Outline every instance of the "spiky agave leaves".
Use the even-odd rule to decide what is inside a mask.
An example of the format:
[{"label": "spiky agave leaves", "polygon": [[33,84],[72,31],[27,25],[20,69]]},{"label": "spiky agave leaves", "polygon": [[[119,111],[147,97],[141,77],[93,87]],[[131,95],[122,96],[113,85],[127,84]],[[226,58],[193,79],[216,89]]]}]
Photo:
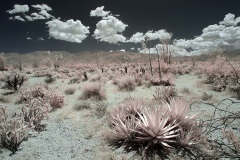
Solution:
[{"label": "spiky agave leaves", "polygon": [[112,122],[112,128],[111,133],[112,133],[109,138],[109,141],[112,143],[124,143],[129,141],[132,140],[134,133],[134,132],[136,129],[136,125],[135,120],[133,116],[134,115],[129,115],[129,118],[123,120],[119,117],[115,118]]},{"label": "spiky agave leaves", "polygon": [[184,99],[176,98],[170,98],[170,102],[168,103],[166,102],[164,106],[166,107],[170,115],[171,113],[171,119],[173,120],[177,120],[180,124],[181,126],[185,126],[185,127],[189,126],[191,127],[198,117],[200,115],[196,114],[195,114],[191,116],[189,114],[189,110],[190,106],[189,105]]},{"label": "spiky agave leaves", "polygon": [[116,144],[125,146],[125,148],[131,148],[138,147],[140,150],[143,146],[147,150],[159,151],[163,153],[167,150],[166,154],[172,148],[182,148],[188,152],[192,144],[198,143],[200,137],[202,133],[202,128],[197,121],[197,115],[190,116],[188,115],[189,107],[187,103],[183,100],[179,99],[170,99],[170,103],[162,104],[158,106],[152,106],[148,107],[144,106],[139,107],[134,107],[129,110],[129,105],[123,105],[117,108],[111,115],[111,127],[110,136],[111,142]]},{"label": "spiky agave leaves", "polygon": [[136,129],[136,125],[135,118],[137,114],[138,110],[139,112],[141,108],[143,103],[143,100],[139,99],[131,99],[130,101],[126,102],[122,105],[118,107],[110,114],[111,126],[112,129],[111,132],[112,133],[110,137],[109,137],[111,142],[123,141],[127,141],[133,138],[133,133]]},{"label": "spiky agave leaves", "polygon": [[179,136],[178,131],[179,131],[178,126],[179,124],[174,121],[170,122],[170,115],[167,115],[162,109],[161,111],[159,107],[152,107],[148,108],[145,108],[144,112],[140,113],[138,113],[139,117],[140,118],[136,118],[136,122],[137,128],[138,129],[134,131],[138,134],[135,138],[136,141],[143,143],[147,143],[147,148],[154,145],[155,144],[159,144],[163,146],[164,147],[171,147],[170,144],[174,142],[174,138],[178,136]]}]

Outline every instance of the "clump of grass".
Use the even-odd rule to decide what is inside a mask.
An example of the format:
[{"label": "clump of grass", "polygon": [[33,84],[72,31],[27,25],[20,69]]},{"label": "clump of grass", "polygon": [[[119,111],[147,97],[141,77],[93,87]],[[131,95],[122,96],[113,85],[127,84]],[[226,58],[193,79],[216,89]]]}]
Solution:
[{"label": "clump of grass", "polygon": [[10,100],[6,99],[7,98],[1,95],[0,96],[0,102],[4,103],[8,103],[9,101]]},{"label": "clump of grass", "polygon": [[83,101],[76,103],[73,107],[74,110],[79,111],[85,109],[90,109],[91,107],[91,105],[89,101]]},{"label": "clump of grass", "polygon": [[74,88],[69,88],[67,89],[63,92],[67,95],[73,95],[75,93],[76,89]]},{"label": "clump of grass", "polygon": [[205,101],[210,99],[214,96],[212,94],[208,94],[205,92],[203,92],[202,99],[203,100]]},{"label": "clump of grass", "polygon": [[118,86],[120,90],[132,91],[135,90],[136,83],[134,77],[130,76],[126,75],[128,76],[121,77],[118,82],[117,85]]},{"label": "clump of grass", "polygon": [[70,79],[69,83],[71,84],[75,83],[79,83],[80,82],[80,78],[79,77],[75,77],[71,79]]},{"label": "clump of grass", "polygon": [[94,82],[90,82],[88,83],[87,83],[84,85],[82,95],[81,94],[80,99],[88,99],[92,98],[96,100],[102,100],[106,99],[106,96],[105,91],[100,83]]},{"label": "clump of grass", "polygon": [[101,118],[106,114],[107,108],[107,103],[102,102],[98,102],[98,104],[97,102],[95,108],[96,106],[95,110],[96,108],[95,113],[96,117]]},{"label": "clump of grass", "polygon": [[47,84],[52,83],[57,80],[51,75],[48,75],[46,79],[44,80]]},{"label": "clump of grass", "polygon": [[182,89],[182,93],[190,94],[188,93],[190,93],[189,88],[185,87]]}]

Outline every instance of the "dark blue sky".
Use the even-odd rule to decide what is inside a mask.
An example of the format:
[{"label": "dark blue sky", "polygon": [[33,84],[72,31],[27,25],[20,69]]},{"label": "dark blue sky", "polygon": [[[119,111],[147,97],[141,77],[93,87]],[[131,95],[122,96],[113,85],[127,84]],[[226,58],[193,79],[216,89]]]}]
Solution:
[{"label": "dark blue sky", "polygon": [[[131,47],[140,47],[140,44],[135,44],[129,43],[127,44],[119,43],[119,45],[109,44],[105,42],[100,42],[94,39],[92,35],[96,27],[96,23],[102,18],[98,17],[89,17],[90,11],[95,9],[101,6],[105,6],[104,10],[109,11],[113,14],[119,14],[118,20],[119,19],[128,26],[122,34],[129,39],[135,32],[146,32],[150,30],[156,31],[162,29],[173,33],[173,39],[180,39],[182,38],[191,39],[202,33],[202,29],[212,24],[218,24],[228,12],[234,14],[238,17],[240,16],[240,0],[156,0],[68,0],[70,1],[62,0],[17,0],[1,0],[0,5],[0,52],[16,52],[23,53],[41,50],[60,51],[77,52],[91,50],[107,50],[105,51],[123,49],[130,50]],[[90,35],[81,43],[75,43],[49,38],[48,28],[45,23],[49,20],[42,20],[30,22],[13,21],[9,19],[10,15],[5,11],[12,9],[15,4],[25,5],[26,4],[31,5],[42,4],[46,4],[54,10],[48,12],[57,18],[60,17],[63,22],[70,19],[79,20],[86,26],[90,26]],[[26,37],[31,37],[33,40],[27,40]],[[39,40],[40,36],[44,41]]]}]

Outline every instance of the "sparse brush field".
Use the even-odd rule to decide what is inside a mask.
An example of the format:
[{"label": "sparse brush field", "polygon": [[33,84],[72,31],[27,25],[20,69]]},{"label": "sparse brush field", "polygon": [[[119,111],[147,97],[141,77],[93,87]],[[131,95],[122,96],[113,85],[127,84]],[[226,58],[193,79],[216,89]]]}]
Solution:
[{"label": "sparse brush field", "polygon": [[148,55],[128,53],[111,53],[99,52],[75,54],[52,52],[50,56],[47,52],[37,52],[21,55],[13,54],[5,54],[4,63],[0,72],[0,137],[0,159],[7,159],[11,160],[20,159],[28,160],[41,159],[99,159],[103,160],[112,159],[215,159],[223,158],[234,159],[240,159],[240,130],[239,126],[240,120],[240,60],[218,55],[207,57],[203,62],[203,57],[173,57],[171,63],[164,62],[160,56],[160,71],[157,55],[151,55],[152,73],[148,59]]}]

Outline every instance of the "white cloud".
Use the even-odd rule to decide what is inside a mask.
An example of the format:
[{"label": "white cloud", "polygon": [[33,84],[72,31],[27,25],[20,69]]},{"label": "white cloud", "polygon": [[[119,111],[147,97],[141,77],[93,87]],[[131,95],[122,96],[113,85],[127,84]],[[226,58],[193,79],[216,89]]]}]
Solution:
[{"label": "white cloud", "polygon": [[37,20],[43,20],[47,18],[42,15],[39,14],[35,12],[31,14],[32,21]]},{"label": "white cloud", "polygon": [[38,40],[43,41],[45,40],[41,37],[39,37]]},{"label": "white cloud", "polygon": [[11,14],[16,13],[24,13],[21,17],[18,15],[14,17],[10,17],[9,19],[11,20],[28,21],[43,20],[52,18],[56,18],[47,12],[47,11],[51,11],[53,9],[45,4],[41,4],[43,5],[36,4],[38,5],[31,5],[32,7],[37,9],[38,10],[40,11],[38,13],[34,12],[29,15],[28,15],[23,12],[28,12],[29,10],[29,9],[28,5],[14,5],[14,9],[12,10],[6,11]]},{"label": "white cloud", "polygon": [[91,17],[95,16],[100,17],[104,17],[110,14],[110,11],[104,11],[104,6],[100,7],[98,7],[94,10],[91,10],[90,15]]},{"label": "white cloud", "polygon": [[125,42],[139,43],[141,43],[144,39],[144,34],[142,32],[138,32],[134,34],[133,34],[131,38]]},{"label": "white cloud", "polygon": [[32,38],[30,37],[25,38],[28,40],[32,40]]},{"label": "white cloud", "polygon": [[155,40],[160,39],[158,40],[167,39],[171,39],[172,35],[169,33],[165,31],[167,30],[162,29],[154,32],[153,31],[149,31],[144,35],[148,37],[149,37],[150,40]]},{"label": "white cloud", "polygon": [[229,13],[226,15],[225,16],[224,20],[220,22],[220,24],[228,26],[236,26],[240,21],[240,17],[239,17],[235,19],[235,15],[230,13]]},{"label": "white cloud", "polygon": [[122,50],[118,50],[121,52],[125,52],[125,49],[120,49]]},{"label": "white cloud", "polygon": [[24,13],[29,11],[29,9],[28,5],[21,5],[15,4],[13,9],[11,10],[6,11],[10,14],[20,13]]},{"label": "white cloud", "polygon": [[54,17],[47,12],[48,11],[43,10],[38,13],[46,17],[46,19],[49,19]]},{"label": "white cloud", "polygon": [[81,22],[82,21],[77,20],[75,21],[71,19],[65,22],[55,19],[46,23],[47,24],[49,28],[49,35],[55,39],[67,41],[72,42],[81,43],[87,36],[88,33],[89,35],[89,27],[84,26]]},{"label": "white cloud", "polygon": [[125,30],[128,25],[125,24],[121,21],[115,17],[113,16],[106,16],[108,17],[103,17],[96,25],[96,30],[95,28],[94,35],[95,39],[106,42],[115,44],[119,42],[125,42],[126,40],[126,39],[121,33]]},{"label": "white cloud", "polygon": [[13,17],[8,18],[11,20],[17,20],[25,22],[25,20],[20,16],[15,16]]},{"label": "white cloud", "polygon": [[52,11],[52,8],[45,4],[40,4],[42,5],[38,4],[36,5],[31,5],[32,7],[37,9],[41,11],[45,10],[46,11]]},{"label": "white cloud", "polygon": [[[208,27],[204,28],[201,35],[191,40],[179,39],[181,40],[175,40],[174,44],[175,44],[176,48],[176,52],[179,52],[179,54],[186,55],[197,55],[208,52],[211,52],[215,50],[220,48],[224,50],[233,49],[239,49],[240,47],[240,27],[235,25],[239,24],[240,16],[235,19],[235,15],[228,13],[225,17],[223,21],[219,22],[219,26],[218,24],[210,25]],[[191,48],[192,50],[188,52],[185,50],[188,49]]]},{"label": "white cloud", "polygon": [[165,31],[167,30],[162,29],[154,32],[152,31],[148,31],[147,33],[143,34],[142,32],[138,32],[132,35],[132,37],[128,40],[126,42],[136,43],[140,43],[144,41],[144,37],[146,36],[150,39],[148,40],[156,40],[171,39],[172,36],[173,35],[167,32]]}]

